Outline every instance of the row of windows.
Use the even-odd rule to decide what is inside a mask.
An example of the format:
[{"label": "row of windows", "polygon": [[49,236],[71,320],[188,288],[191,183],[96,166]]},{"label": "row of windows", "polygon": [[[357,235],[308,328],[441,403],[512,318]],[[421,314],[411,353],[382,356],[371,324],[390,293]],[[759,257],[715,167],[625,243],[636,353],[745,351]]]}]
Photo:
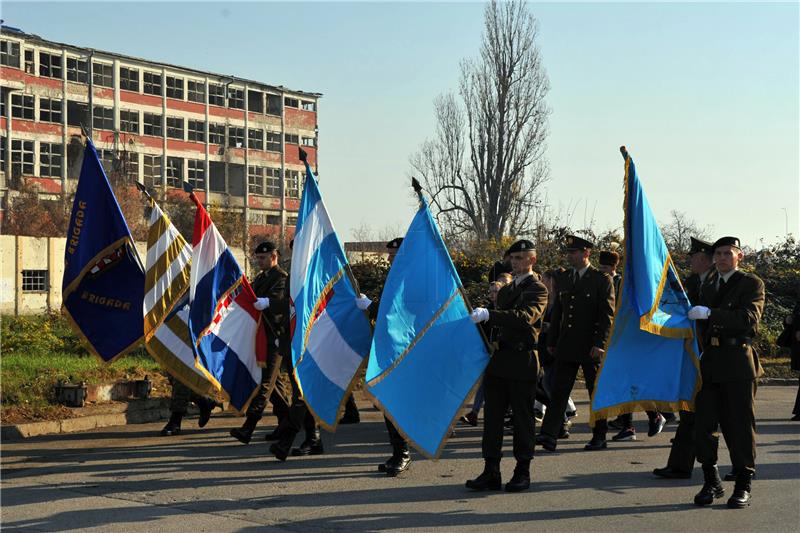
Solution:
[{"label": "row of windows", "polygon": [[[121,66],[119,70],[119,87],[123,90],[160,96],[164,94],[170,98],[206,104],[206,93],[205,82],[171,75],[164,76],[159,72],[154,72],[132,67]],[[309,111],[316,111],[316,102],[287,97],[281,101],[281,96],[254,90],[247,90],[231,87],[216,83],[208,83],[208,103],[212,105],[244,110],[246,97],[248,111],[280,116],[282,112],[282,105]],[[39,76],[60,79],[64,78],[64,68],[62,55],[39,51]],[[66,61],[66,80],[78,83],[89,83],[89,58],[68,57]],[[21,69],[20,43],[12,41],[0,40],[0,64]],[[94,61],[91,65],[92,83],[97,86],[113,88],[113,65]],[[34,74],[33,50],[26,49],[24,61],[26,73]],[[264,101],[266,95],[266,106]]]},{"label": "row of windows", "polygon": [[[204,189],[206,181],[206,166],[204,160],[167,156],[166,161],[162,155],[143,154],[141,176],[148,186],[162,186],[166,180],[166,186],[180,188],[184,179],[184,165],[186,169],[185,181],[195,188]],[[252,194],[279,197],[282,173],[280,168],[254,166],[247,166],[247,179],[248,191]],[[116,152],[99,148],[98,153],[107,175],[120,174],[139,180],[140,175],[139,158],[136,152]],[[34,140],[11,139],[11,158],[12,176],[35,175],[35,161]],[[63,144],[39,142],[39,177],[61,178],[64,161]],[[211,180],[209,184],[212,191],[237,193],[235,184],[225,186],[225,164],[220,162],[210,162]],[[300,198],[300,172],[295,170],[286,170],[285,175],[285,193],[288,198]],[[0,169],[6,170],[6,138],[0,138]],[[231,164],[229,174],[236,182],[236,177],[243,172],[243,165]]]}]

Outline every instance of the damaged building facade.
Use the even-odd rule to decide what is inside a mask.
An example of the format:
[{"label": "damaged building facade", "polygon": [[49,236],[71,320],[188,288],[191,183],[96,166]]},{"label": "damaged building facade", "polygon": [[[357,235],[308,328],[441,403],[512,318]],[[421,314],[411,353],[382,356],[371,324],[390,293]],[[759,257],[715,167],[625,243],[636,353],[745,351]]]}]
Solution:
[{"label": "damaged building facade", "polygon": [[81,125],[90,133],[107,173],[143,183],[164,198],[180,192],[184,182],[192,185],[203,203],[243,214],[245,236],[271,236],[279,240],[293,236],[305,168],[297,157],[300,145],[308,153],[309,163],[316,169],[318,140],[317,113],[320,94],[293,90],[270,84],[54,42],[4,26],[0,38],[0,136],[0,187],[5,208],[22,180],[36,184],[42,197],[53,199],[70,195],[77,185],[82,159]]}]

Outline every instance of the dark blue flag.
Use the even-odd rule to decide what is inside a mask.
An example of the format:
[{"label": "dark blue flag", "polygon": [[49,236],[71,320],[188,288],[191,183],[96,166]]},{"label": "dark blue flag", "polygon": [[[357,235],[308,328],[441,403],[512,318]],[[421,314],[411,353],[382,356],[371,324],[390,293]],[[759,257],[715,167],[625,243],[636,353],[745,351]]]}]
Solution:
[{"label": "dark blue flag", "polygon": [[87,140],[82,167],[71,214],[65,252],[65,267],[62,288],[62,309],[78,333],[94,354],[104,361],[108,362],[132,349],[143,339],[143,305],[145,274],[136,254],[133,239],[92,143]]}]

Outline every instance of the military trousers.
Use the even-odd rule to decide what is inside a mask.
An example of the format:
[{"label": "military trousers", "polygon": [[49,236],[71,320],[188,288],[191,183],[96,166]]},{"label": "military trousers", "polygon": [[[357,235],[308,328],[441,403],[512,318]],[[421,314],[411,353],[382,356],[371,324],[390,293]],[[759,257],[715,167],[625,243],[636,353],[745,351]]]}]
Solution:
[{"label": "military trousers", "polygon": [[482,441],[482,452],[484,459],[501,459],[504,430],[504,419],[507,409],[511,407],[513,415],[513,455],[519,461],[529,461],[533,459],[535,443],[535,420],[533,410],[533,406],[537,383],[533,381],[514,380],[485,374],[483,383],[485,400],[484,411],[484,427]]},{"label": "military trousers", "polygon": [[263,414],[268,400],[273,404],[273,413],[278,419],[279,423],[288,415],[289,405],[287,400],[286,389],[281,373],[281,369],[282,357],[278,354],[270,354],[267,358],[266,366],[262,370],[261,381],[258,392],[251,402],[245,414],[249,417],[255,417],[260,418]]},{"label": "military trousers", "polygon": [[667,467],[679,471],[689,473],[693,470],[695,459],[695,412],[681,411],[679,424],[672,442],[670,453],[667,463]]},{"label": "military trousers", "polygon": [[393,449],[397,450],[408,451],[408,444],[405,438],[400,433],[395,426],[388,418],[384,417],[386,427],[388,432],[389,438],[390,443]]},{"label": "military trousers", "polygon": [[719,438],[717,428],[721,428],[728,448],[733,468],[739,472],[748,472],[754,475],[756,454],[755,437],[755,421],[754,402],[756,390],[755,379],[715,383],[704,382],[696,398],[695,436],[697,461],[702,465],[716,465],[718,460],[718,444]]},{"label": "military trousers", "polygon": [[203,398],[177,379],[170,375],[169,378],[172,388],[170,404],[170,411],[173,413],[186,414],[190,402],[202,401]]},{"label": "military trousers", "polygon": [[301,394],[301,390],[293,374],[291,377],[292,397],[292,402],[286,417],[279,425],[279,431],[281,434],[281,442],[287,442],[291,443],[299,432],[304,428],[308,439],[315,434],[316,428],[316,422]]},{"label": "military trousers", "polygon": [[[583,369],[587,389],[591,399],[600,365],[600,362],[588,361],[580,362],[566,361],[556,358],[554,370],[555,374],[553,380],[551,394],[551,404],[548,408],[543,419],[541,433],[555,439],[564,421],[564,413],[579,369]],[[607,434],[607,420],[596,420],[593,430],[593,436],[605,439]]]}]

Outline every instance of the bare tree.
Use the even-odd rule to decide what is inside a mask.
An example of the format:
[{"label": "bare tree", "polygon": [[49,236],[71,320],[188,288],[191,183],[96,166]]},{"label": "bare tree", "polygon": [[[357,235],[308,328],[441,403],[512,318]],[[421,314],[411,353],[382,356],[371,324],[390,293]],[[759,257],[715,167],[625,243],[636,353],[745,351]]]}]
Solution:
[{"label": "bare tree", "polygon": [[545,102],[549,84],[536,41],[538,23],[523,1],[500,2],[492,1],[485,8],[485,26],[479,58],[462,61],[458,99],[452,94],[440,95],[435,101],[437,127],[435,139],[425,141],[410,159],[411,166],[424,182],[431,197],[433,210],[447,237],[469,234],[480,239],[525,234],[532,230],[532,211],[537,202],[540,187],[549,175],[549,166],[544,156],[549,110]]},{"label": "bare tree", "polygon": [[676,252],[687,253],[690,247],[690,237],[693,237],[705,240],[709,240],[710,231],[708,227],[700,226],[695,220],[690,218],[684,213],[677,210],[672,210],[670,214],[671,216],[671,222],[661,228],[662,234],[669,250]]}]

